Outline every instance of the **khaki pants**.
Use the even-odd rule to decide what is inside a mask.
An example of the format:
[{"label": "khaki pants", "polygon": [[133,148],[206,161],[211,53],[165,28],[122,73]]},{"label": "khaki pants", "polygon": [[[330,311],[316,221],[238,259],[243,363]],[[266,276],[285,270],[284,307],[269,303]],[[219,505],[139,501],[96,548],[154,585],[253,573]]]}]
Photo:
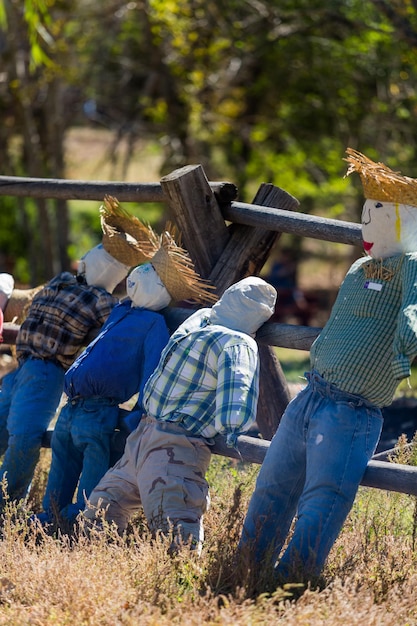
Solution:
[{"label": "khaki pants", "polygon": [[203,515],[209,506],[209,489],[205,476],[211,457],[210,448],[203,438],[190,436],[180,424],[158,421],[150,417],[142,418],[140,425],[128,438],[123,456],[103,477],[90,496],[88,505],[83,514],[88,519],[93,520],[99,510],[105,509],[105,519],[116,524],[120,533],[125,530],[129,520],[142,504],[150,530],[154,534],[158,529],[167,534],[171,529],[180,534],[184,541],[190,541],[196,547],[201,546],[203,539]]}]

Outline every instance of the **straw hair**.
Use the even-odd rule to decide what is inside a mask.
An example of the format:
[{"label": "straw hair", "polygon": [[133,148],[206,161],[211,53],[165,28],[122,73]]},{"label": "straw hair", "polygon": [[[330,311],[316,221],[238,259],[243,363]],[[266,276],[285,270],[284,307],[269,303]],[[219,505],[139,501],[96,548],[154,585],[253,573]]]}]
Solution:
[{"label": "straw hair", "polygon": [[382,201],[407,205],[417,207],[417,180],[400,174],[399,172],[395,172],[380,162],[376,163],[371,160],[359,152],[351,148],[347,148],[346,152],[349,156],[344,159],[349,165],[346,176],[350,175],[353,171],[359,173],[363,187],[365,198]]},{"label": "straw hair", "polygon": [[150,226],[144,226],[137,218],[132,216],[122,208],[116,198],[109,196],[105,196],[103,205],[100,210],[102,218],[103,240],[103,246],[110,254],[125,265],[134,266],[150,261],[174,301],[189,300],[200,303],[208,303],[213,304],[218,298],[213,292],[214,288],[210,283],[199,276],[187,251],[181,247],[179,235],[175,227],[168,223],[163,234],[159,237]]},{"label": "straw hair", "polygon": [[43,287],[43,284],[34,288],[28,289],[14,289],[10,297],[4,312],[4,322],[12,322],[20,325],[26,317],[30,306],[34,297]]},{"label": "straw hair", "polygon": [[159,239],[159,248],[150,261],[155,270],[158,274],[172,298],[174,301],[191,300],[200,303],[214,304],[218,298],[213,291],[214,287],[207,281],[201,278],[195,270],[194,265],[186,250],[180,247],[174,240],[174,236],[176,232],[171,225],[167,225],[167,230],[163,233]]},{"label": "straw hair", "polygon": [[103,204],[100,208],[101,220],[101,225],[103,233],[102,243],[106,251],[110,254],[118,261],[129,267],[133,267],[142,263],[149,261],[153,254],[157,243],[157,235],[150,226],[146,226],[137,218],[121,207],[117,199],[111,196],[105,195]]}]

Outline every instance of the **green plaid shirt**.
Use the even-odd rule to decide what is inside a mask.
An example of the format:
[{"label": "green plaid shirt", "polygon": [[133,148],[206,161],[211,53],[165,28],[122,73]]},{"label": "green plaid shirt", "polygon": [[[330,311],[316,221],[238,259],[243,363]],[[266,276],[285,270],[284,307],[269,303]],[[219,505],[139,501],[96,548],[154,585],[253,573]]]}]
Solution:
[{"label": "green plaid shirt", "polygon": [[256,342],[249,335],[231,330],[219,325],[211,325],[208,320],[209,309],[201,309],[188,318],[175,332],[162,353],[159,365],[149,379],[144,389],[143,404],[148,415],[164,421],[180,422],[192,434],[210,438],[219,433],[226,434],[228,445],[233,446],[239,434],[245,432],[255,420],[258,397],[259,374],[258,351]]},{"label": "green plaid shirt", "polygon": [[387,279],[367,278],[365,270],[367,265],[377,268],[379,263],[368,257],[361,258],[352,265],[343,282],[329,319],[319,336],[312,345],[310,356],[311,366],[325,379],[344,391],[362,396],[371,403],[379,407],[390,405],[400,380],[409,376],[411,363],[417,354],[417,252],[382,260],[383,265],[392,275]]}]

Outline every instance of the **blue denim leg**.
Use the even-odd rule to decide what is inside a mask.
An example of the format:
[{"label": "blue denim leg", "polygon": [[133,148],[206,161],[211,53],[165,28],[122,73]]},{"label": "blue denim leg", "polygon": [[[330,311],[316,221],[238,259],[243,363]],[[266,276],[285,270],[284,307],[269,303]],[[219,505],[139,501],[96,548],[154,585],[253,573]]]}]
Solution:
[{"label": "blue denim leg", "polygon": [[[110,442],[117,424],[119,406],[105,398],[79,399],[68,403],[62,410],[56,425],[52,441],[52,459],[48,482],[43,504],[45,511],[51,511],[52,497],[62,516],[72,520],[85,506],[85,501],[109,467],[110,457]],[[76,503],[71,503],[78,483]]]},{"label": "blue denim leg", "polygon": [[61,410],[54,428],[51,443],[52,456],[48,479],[43,501],[43,509],[52,521],[54,508],[58,511],[62,509],[66,504],[71,503],[78,483],[83,461],[82,454],[75,446],[72,441],[71,430],[72,421],[78,407],[67,402]]},{"label": "blue denim leg", "polygon": [[305,481],[305,445],[304,418],[311,411],[313,400],[310,388],[306,387],[288,405],[270,445],[262,464],[244,523],[239,549],[249,549],[256,564],[262,564],[268,556],[272,564],[276,561],[283,545],[292,522]]},{"label": "blue denim leg", "polygon": [[6,375],[2,380],[0,392],[0,457],[4,454],[7,448],[9,434],[7,428],[7,422],[11,404],[14,385],[18,369],[15,370]]},{"label": "blue denim leg", "polygon": [[[288,532],[293,516],[297,512],[297,519],[292,537],[276,569],[278,575],[285,578],[299,567],[306,576],[314,576],[319,574],[330,550],[350,510],[366,467],[378,442],[382,426],[382,417],[378,408],[367,406],[360,398],[339,391],[316,374],[312,374],[309,385],[288,407],[269,449],[261,469],[245,522],[241,544],[256,540],[254,556],[259,564],[266,555],[266,551],[272,544],[272,565],[276,562]],[[257,520],[259,529],[254,529]]]},{"label": "blue denim leg", "polygon": [[7,472],[8,493],[11,499],[21,499],[27,494],[39,456],[41,446],[42,436],[54,416],[61,397],[63,388],[64,372],[63,368],[52,361],[29,358],[25,360],[15,373],[10,408],[7,423],[7,428],[9,435],[7,448],[0,471],[0,480]]},{"label": "blue denim leg", "polygon": [[308,424],[306,436],[306,481],[297,511],[297,519],[292,537],[277,567],[277,573],[285,577],[299,565],[307,575],[316,576],[320,574],[330,550],[334,543],[353,504],[360,482],[377,445],[382,427],[382,418],[379,410],[356,402],[347,395],[319,387],[316,389],[317,407]]}]

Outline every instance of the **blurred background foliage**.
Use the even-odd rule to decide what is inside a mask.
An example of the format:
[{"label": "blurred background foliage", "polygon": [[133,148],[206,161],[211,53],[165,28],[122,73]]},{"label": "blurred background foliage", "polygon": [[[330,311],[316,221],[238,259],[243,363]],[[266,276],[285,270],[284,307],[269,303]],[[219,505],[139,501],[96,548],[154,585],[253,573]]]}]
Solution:
[{"label": "blurred background foliage", "polygon": [[[183,165],[201,162],[209,180],[230,180],[238,185],[240,200],[250,202],[262,182],[272,182],[298,197],[303,212],[358,221],[363,200],[359,180],[343,178],[347,165],[342,161],[348,145],[413,177],[417,169],[417,0],[210,0],[0,0],[0,174],[7,176],[88,179],[84,160],[94,146],[80,140],[69,163],[69,142],[74,132],[106,132],[107,146],[101,150],[90,180],[127,180],[133,176],[142,183],[151,172],[157,178]],[[24,199],[0,196],[0,271],[12,271],[22,283],[37,284],[65,268],[101,238],[96,204]],[[163,219],[163,206],[135,208],[137,214],[157,224]]]}]

